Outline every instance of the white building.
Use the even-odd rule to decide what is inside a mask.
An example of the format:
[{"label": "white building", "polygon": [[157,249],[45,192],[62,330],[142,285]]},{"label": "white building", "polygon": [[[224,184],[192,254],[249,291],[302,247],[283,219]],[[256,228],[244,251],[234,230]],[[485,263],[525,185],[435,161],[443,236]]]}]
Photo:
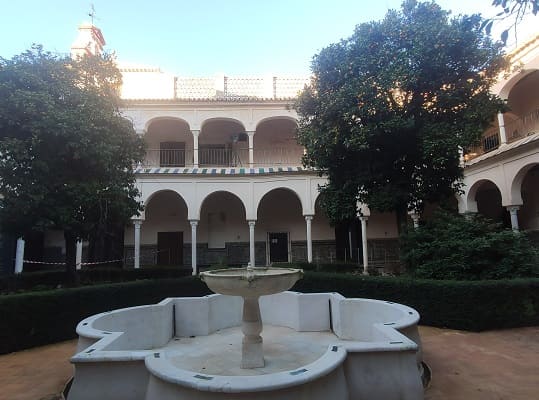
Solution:
[{"label": "white building", "polygon": [[490,128],[485,132],[480,146],[467,152],[465,156],[465,166],[464,173],[465,193],[459,199],[459,211],[464,212],[479,212],[495,220],[501,221],[515,230],[528,230],[539,244],[539,35],[524,44],[508,55],[511,65],[511,73],[502,76],[492,91],[507,101],[510,111],[499,115]]},{"label": "white building", "polygon": [[[145,210],[125,232],[125,249],[127,264],[136,266],[155,264],[197,267],[220,264],[261,265],[291,261],[332,261],[336,259],[335,231],[321,210],[318,187],[326,182],[317,172],[303,168],[301,161],[303,149],[295,140],[298,117],[292,107],[295,96],[309,80],[305,77],[232,77],[221,75],[205,78],[191,78],[167,74],[156,68],[119,64],[124,79],[121,96],[125,101],[124,115],[132,121],[137,134],[143,137],[147,145],[146,159],[135,171]],[[481,146],[468,150],[464,156],[464,194],[458,198],[460,212],[479,212],[513,227],[532,231],[539,238],[539,35],[508,55],[514,70],[507,76],[501,76],[493,91],[508,101],[510,111],[498,117],[484,135]],[[398,259],[398,225],[395,213],[378,213],[363,207],[360,230],[349,233],[344,257],[384,264]],[[100,52],[105,43],[101,30],[90,24],[82,24],[72,48],[73,56]],[[48,232],[43,240],[45,254],[62,253],[62,232]]]}]

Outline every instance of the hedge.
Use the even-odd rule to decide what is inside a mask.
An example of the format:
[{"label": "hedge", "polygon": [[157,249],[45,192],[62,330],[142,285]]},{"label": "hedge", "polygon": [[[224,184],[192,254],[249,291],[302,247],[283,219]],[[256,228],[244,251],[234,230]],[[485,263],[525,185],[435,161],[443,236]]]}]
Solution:
[{"label": "hedge", "polygon": [[119,308],[156,303],[168,297],[189,297],[205,295],[211,293],[204,283],[194,276],[176,279],[167,279],[110,284],[55,290],[30,292],[18,294],[0,296],[0,354],[61,341],[77,337],[75,330],[77,323],[87,317],[101,312],[113,310]]},{"label": "hedge", "polygon": [[[539,325],[539,279],[523,279],[500,281],[447,281],[419,280],[397,277],[365,277],[360,275],[313,272],[307,272],[302,280],[298,281],[292,290],[303,292],[337,292],[346,297],[361,297],[382,299],[402,303],[417,309],[421,316],[421,324],[433,326],[476,331]],[[78,322],[88,316],[105,311],[130,306],[155,303],[167,297],[201,296],[210,293],[205,284],[195,277],[141,281],[7,295],[0,296],[0,354],[69,339],[76,337],[75,328]]]},{"label": "hedge", "polygon": [[[191,275],[191,269],[172,267],[153,266],[137,269],[101,267],[91,268],[85,268],[77,272],[82,286],[97,283],[107,283],[124,282],[145,279],[165,279],[178,278]],[[52,289],[69,285],[69,276],[63,268],[58,270],[54,270],[34,272],[24,272],[21,274],[13,274],[0,278],[0,293],[10,293],[31,290],[41,290]]]},{"label": "hedge", "polygon": [[421,315],[420,324],[439,327],[464,330],[477,331],[539,325],[539,278],[479,281],[455,281],[414,279],[407,277],[383,277],[327,273],[307,273],[304,279],[297,282],[293,289],[300,292],[337,292],[348,298],[359,297],[381,299],[404,304],[416,309]]}]

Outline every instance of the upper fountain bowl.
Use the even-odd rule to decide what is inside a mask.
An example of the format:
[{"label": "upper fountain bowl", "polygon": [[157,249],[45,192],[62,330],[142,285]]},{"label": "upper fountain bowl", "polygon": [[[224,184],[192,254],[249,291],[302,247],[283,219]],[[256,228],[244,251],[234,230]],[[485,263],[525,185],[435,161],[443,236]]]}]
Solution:
[{"label": "upper fountain bowl", "polygon": [[245,298],[276,294],[290,289],[294,284],[298,280],[303,276],[303,270],[299,269],[267,267],[245,268],[237,268],[206,271],[201,273],[201,278],[213,292],[225,295],[240,296]]}]

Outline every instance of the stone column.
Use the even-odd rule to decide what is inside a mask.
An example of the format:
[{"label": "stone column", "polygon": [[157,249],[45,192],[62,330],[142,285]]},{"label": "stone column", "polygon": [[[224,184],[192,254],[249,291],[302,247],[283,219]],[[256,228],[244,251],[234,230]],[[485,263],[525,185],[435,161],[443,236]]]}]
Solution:
[{"label": "stone column", "polygon": [[359,217],[361,224],[362,243],[363,263],[363,275],[368,275],[368,253],[367,230],[367,223],[368,217],[366,216],[359,216]]},{"label": "stone column", "polygon": [[133,220],[134,228],[134,266],[135,270],[140,268],[140,239],[142,220],[138,219],[134,219],[136,220]]},{"label": "stone column", "polygon": [[503,113],[498,113],[498,121],[499,129],[500,141],[500,145],[508,144],[507,143],[507,139],[504,121],[504,118]]},{"label": "stone column", "polygon": [[24,258],[25,242],[23,238],[21,237],[22,238],[18,238],[16,248],[16,254],[14,272],[15,274],[19,274],[23,272],[23,262]]},{"label": "stone column", "polygon": [[249,158],[249,166],[251,169],[254,165],[254,137],[255,131],[249,131],[247,132],[248,138]]},{"label": "stone column", "polygon": [[307,260],[310,264],[312,261],[312,228],[311,230],[312,226],[313,215],[305,215],[306,226],[306,230],[307,252]]},{"label": "stone column", "polygon": [[192,274],[193,276],[198,274],[197,261],[197,226],[199,221],[197,220],[190,220],[191,228],[191,247],[192,269]]},{"label": "stone column", "polygon": [[516,232],[519,231],[519,227],[518,216],[517,212],[520,208],[520,206],[516,205],[511,205],[513,206],[508,206],[505,208],[509,211],[510,215],[511,223],[512,230]]},{"label": "stone column", "polygon": [[198,130],[192,130],[191,132],[193,136],[193,166],[194,168],[198,168],[199,164],[199,146],[198,142],[200,131]]},{"label": "stone column", "polygon": [[250,253],[250,265],[251,267],[255,267],[255,237],[254,232],[256,221],[257,220],[250,220],[248,221],[249,229],[249,233]]},{"label": "stone column", "polygon": [[81,269],[82,257],[82,244],[83,244],[81,240],[78,240],[76,244],[76,269],[79,270]]}]

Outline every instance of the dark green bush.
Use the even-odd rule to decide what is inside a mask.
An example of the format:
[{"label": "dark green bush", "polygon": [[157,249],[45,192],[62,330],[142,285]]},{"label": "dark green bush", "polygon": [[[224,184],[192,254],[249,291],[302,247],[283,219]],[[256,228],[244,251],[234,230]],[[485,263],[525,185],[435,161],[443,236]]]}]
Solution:
[{"label": "dark green bush", "polygon": [[275,266],[282,267],[299,268],[305,271],[328,272],[339,272],[344,273],[353,272],[357,272],[362,270],[358,264],[354,263],[339,262],[333,263],[317,263],[299,262],[294,263],[286,263],[278,264]]},{"label": "dark green bush", "polygon": [[408,277],[381,277],[328,273],[311,273],[307,272],[302,280],[298,281],[292,290],[303,292],[337,292],[348,298],[373,298],[397,302],[415,308],[421,315],[421,324],[432,326],[477,331],[539,325],[539,278],[505,280],[471,281],[460,281],[413,279]]},{"label": "dark green bush", "polygon": [[[101,267],[85,268],[78,272],[81,285],[89,285],[103,283],[125,282],[130,281],[148,279],[158,279],[177,278],[190,275],[191,269],[180,268],[176,267],[160,267],[155,266],[136,269],[106,268]],[[70,283],[69,277],[64,270],[48,270],[50,271],[30,272],[24,272],[19,275],[11,275],[5,276],[0,279],[0,293],[18,292],[20,291],[53,289],[59,287],[64,287]]]},{"label": "dark green bush", "polygon": [[508,230],[480,216],[465,216],[444,212],[440,212],[424,225],[406,232],[401,238],[401,259],[405,263],[407,271],[417,277],[432,279],[476,280],[483,279],[508,279],[522,277],[539,277],[539,257],[536,249],[532,246],[525,233]]},{"label": "dark green bush", "polygon": [[[376,298],[405,304],[417,309],[421,316],[421,324],[434,326],[477,331],[485,330],[539,325],[539,279],[525,279],[486,281],[449,281],[386,277],[376,277],[337,273],[306,272],[304,278],[296,283],[293,290],[304,292],[337,292],[346,297]],[[76,337],[75,326],[85,317],[98,313],[124,307],[156,303],[167,297],[180,297],[201,296],[210,293],[205,284],[195,277],[177,278],[90,286],[67,289],[25,293],[0,296],[0,354],[60,341]]]},{"label": "dark green bush", "polygon": [[205,295],[210,293],[205,284],[196,277],[187,277],[178,279],[167,279],[121,283],[37,292],[30,292],[18,294],[0,296],[0,354],[56,342],[76,337],[75,329],[78,322],[87,317],[98,313],[124,307],[156,303],[167,297],[188,297]]}]

